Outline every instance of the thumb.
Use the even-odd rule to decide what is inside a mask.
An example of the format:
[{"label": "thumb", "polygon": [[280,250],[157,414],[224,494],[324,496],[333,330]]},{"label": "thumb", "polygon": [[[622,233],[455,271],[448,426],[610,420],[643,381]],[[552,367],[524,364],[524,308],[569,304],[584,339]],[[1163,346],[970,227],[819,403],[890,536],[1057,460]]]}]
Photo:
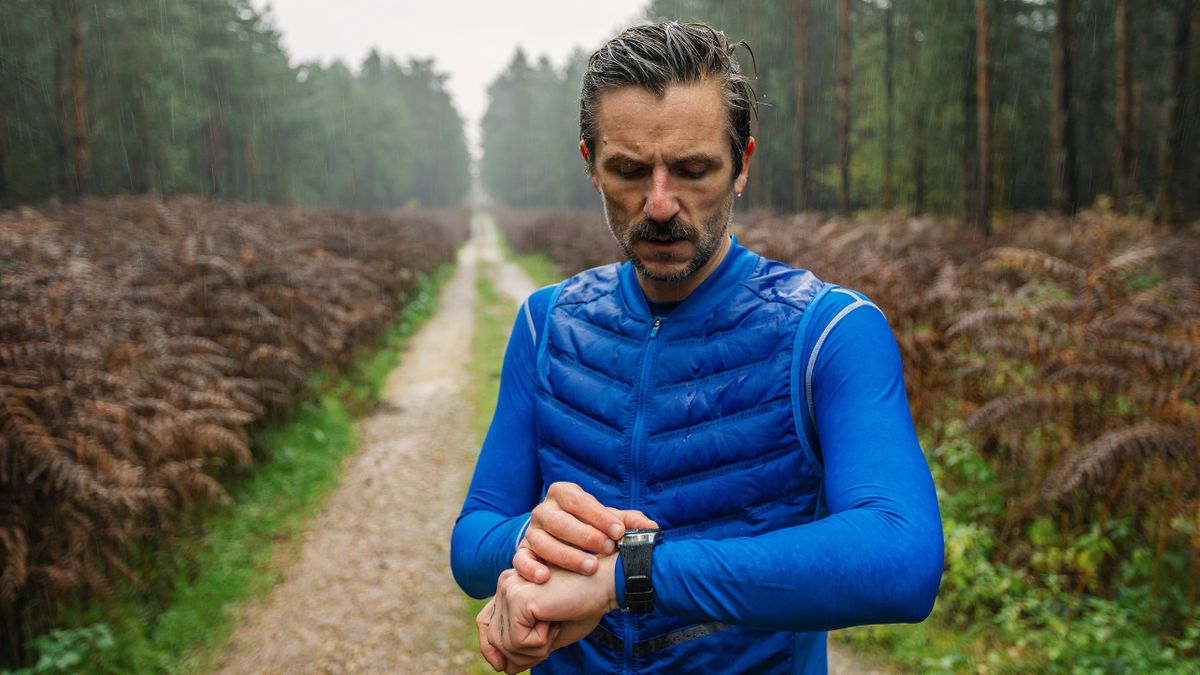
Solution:
[{"label": "thumb", "polygon": [[623,523],[626,529],[635,529],[658,528],[658,524],[649,518],[639,510],[626,510],[621,512]]}]

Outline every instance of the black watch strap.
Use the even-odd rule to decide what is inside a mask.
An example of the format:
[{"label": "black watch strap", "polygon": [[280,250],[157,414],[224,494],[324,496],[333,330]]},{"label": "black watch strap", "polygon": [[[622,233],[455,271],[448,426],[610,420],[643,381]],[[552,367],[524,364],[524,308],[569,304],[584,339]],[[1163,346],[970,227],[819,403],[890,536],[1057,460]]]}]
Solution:
[{"label": "black watch strap", "polygon": [[652,557],[654,545],[658,540],[659,534],[657,530],[630,530],[621,541],[621,562],[625,581],[624,598],[626,612],[641,614],[653,611],[655,598],[652,580]]}]

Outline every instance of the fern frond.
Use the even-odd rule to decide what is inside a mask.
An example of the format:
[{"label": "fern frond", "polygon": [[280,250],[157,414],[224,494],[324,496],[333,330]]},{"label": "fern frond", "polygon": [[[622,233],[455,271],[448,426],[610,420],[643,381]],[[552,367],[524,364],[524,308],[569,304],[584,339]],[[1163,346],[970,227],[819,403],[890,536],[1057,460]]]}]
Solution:
[{"label": "fern frond", "polygon": [[1063,259],[1038,250],[1014,247],[999,247],[989,251],[986,265],[991,268],[1009,269],[1035,275],[1047,275],[1057,281],[1079,291],[1086,286],[1087,274],[1083,269]]},{"label": "fern frond", "polygon": [[1000,422],[1013,423],[1024,420],[1031,416],[1055,412],[1071,405],[1071,401],[1054,394],[1016,394],[1001,397],[988,402],[968,418],[965,424],[966,429],[971,430],[994,425]]},{"label": "fern frond", "polygon": [[978,333],[999,326],[1007,326],[1023,321],[1027,317],[1023,311],[1013,308],[983,308],[963,313],[959,318],[946,329],[946,337],[953,337],[962,333]]},{"label": "fern frond", "polygon": [[1196,440],[1175,426],[1156,424],[1145,424],[1116,430],[1104,434],[1089,444],[1070,453],[1058,462],[1047,477],[1040,493],[1045,501],[1058,501],[1071,496],[1081,489],[1105,491],[1125,460],[1144,461],[1153,457],[1181,458],[1187,456],[1195,457]]},{"label": "fern frond", "polygon": [[1112,393],[1127,390],[1133,382],[1133,374],[1121,367],[1107,364],[1084,363],[1067,365],[1050,372],[1046,377],[1046,382],[1050,384],[1062,382],[1088,382],[1097,384],[1106,393]]},{"label": "fern frond", "polygon": [[1087,275],[1087,286],[1093,286],[1097,284],[1109,284],[1113,279],[1140,267],[1153,260],[1164,255],[1168,250],[1158,245],[1150,244],[1133,249],[1112,258],[1108,261],[1090,271]]}]

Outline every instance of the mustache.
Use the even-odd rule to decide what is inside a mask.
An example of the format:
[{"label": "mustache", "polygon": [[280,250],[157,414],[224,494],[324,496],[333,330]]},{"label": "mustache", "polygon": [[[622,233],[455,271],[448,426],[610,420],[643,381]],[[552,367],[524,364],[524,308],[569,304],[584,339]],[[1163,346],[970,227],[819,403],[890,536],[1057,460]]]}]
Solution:
[{"label": "mustache", "polygon": [[684,238],[692,239],[695,233],[695,228],[673,216],[670,220],[661,222],[648,219],[640,220],[632,229],[632,234],[638,238],[647,239],[658,237],[668,237],[677,239]]}]

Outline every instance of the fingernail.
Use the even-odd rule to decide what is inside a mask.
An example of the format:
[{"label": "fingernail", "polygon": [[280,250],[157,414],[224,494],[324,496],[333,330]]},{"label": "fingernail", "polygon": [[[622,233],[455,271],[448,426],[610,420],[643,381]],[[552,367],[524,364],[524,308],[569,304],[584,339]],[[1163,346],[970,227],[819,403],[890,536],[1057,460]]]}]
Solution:
[{"label": "fingernail", "polygon": [[615,524],[610,527],[609,532],[612,539],[618,539],[622,537],[624,533],[624,529],[620,524]]},{"label": "fingernail", "polygon": [[605,540],[602,547],[603,553],[607,554],[611,554],[615,549],[615,543],[611,540]]},{"label": "fingernail", "polygon": [[596,564],[595,559],[591,558],[586,558],[582,565],[584,572],[589,574],[595,570]]},{"label": "fingernail", "polygon": [[548,574],[547,570],[543,569],[537,569],[534,574],[536,581],[541,582],[546,580]]}]

